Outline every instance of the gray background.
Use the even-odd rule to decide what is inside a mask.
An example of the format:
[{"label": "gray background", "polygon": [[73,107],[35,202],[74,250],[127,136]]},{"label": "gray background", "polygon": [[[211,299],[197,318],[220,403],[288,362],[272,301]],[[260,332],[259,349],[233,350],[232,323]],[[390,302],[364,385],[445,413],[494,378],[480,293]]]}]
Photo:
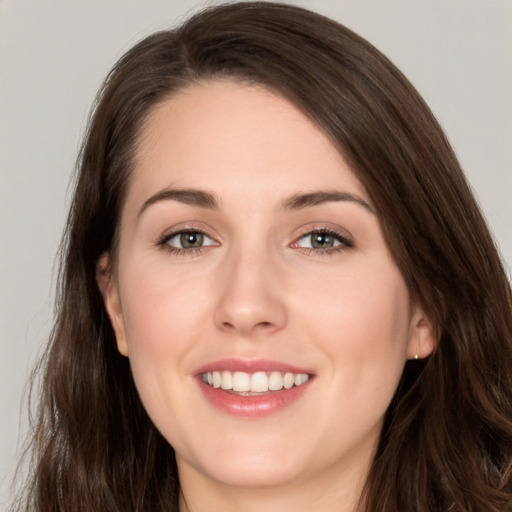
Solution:
[{"label": "gray background", "polygon": [[[43,0],[0,0],[0,409],[0,511],[5,508],[13,466],[19,455],[19,432],[26,428],[26,415],[20,407],[28,373],[51,328],[54,260],[68,204],[67,186],[89,109],[98,86],[117,57],[148,32],[174,24],[199,7],[213,3],[182,0]],[[508,228],[512,217],[512,154],[510,138],[512,127],[512,0],[304,0],[297,3],[335,18],[370,40],[398,65],[422,93],[444,126],[480,201],[509,269],[512,265],[512,231]]]}]

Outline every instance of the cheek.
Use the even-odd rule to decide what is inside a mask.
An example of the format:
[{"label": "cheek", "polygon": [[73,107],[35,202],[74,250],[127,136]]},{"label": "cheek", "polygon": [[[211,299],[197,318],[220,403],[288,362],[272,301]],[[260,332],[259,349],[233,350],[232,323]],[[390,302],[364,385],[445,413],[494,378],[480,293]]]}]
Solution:
[{"label": "cheek", "polygon": [[136,350],[140,344],[146,351],[173,350],[178,349],[181,339],[187,339],[194,336],[194,330],[198,328],[197,315],[202,308],[206,297],[204,280],[199,277],[195,277],[175,271],[171,273],[164,267],[157,265],[153,267],[131,265],[127,270],[129,277],[121,282],[125,284],[121,290],[123,317],[125,321],[129,350]]},{"label": "cheek", "polygon": [[205,279],[195,278],[175,272],[171,275],[166,267],[158,264],[153,267],[132,265],[126,269],[124,288],[120,288],[123,300],[122,304],[129,359],[132,372],[140,398],[153,422],[176,449],[183,446],[183,432],[176,418],[186,418],[192,415],[191,406],[194,402],[191,383],[191,372],[194,368],[194,362],[201,350],[201,340],[204,340],[205,300],[208,296]]},{"label": "cheek", "polygon": [[315,279],[303,286],[310,291],[301,305],[297,305],[303,328],[330,359],[330,371],[334,374],[337,385],[349,391],[352,396],[358,397],[373,390],[375,397],[392,396],[404,367],[410,333],[411,309],[408,291],[398,270],[390,263],[385,260],[377,265],[362,265],[324,280]]},{"label": "cheek", "polygon": [[131,368],[141,397],[148,406],[154,401],[167,401],[169,397],[158,397],[159,390],[171,389],[183,383],[184,376],[173,369],[186,367],[201,335],[204,324],[201,311],[205,310],[205,299],[208,295],[200,285],[204,280],[186,277],[175,272],[170,275],[168,270],[159,266],[152,267],[131,265],[127,269],[124,281],[120,275],[120,286],[124,324]]}]

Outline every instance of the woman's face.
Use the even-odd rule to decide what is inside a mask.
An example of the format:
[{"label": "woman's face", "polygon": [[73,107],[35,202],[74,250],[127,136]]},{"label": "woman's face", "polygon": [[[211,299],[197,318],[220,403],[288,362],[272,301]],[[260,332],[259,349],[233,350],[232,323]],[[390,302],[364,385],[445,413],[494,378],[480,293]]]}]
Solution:
[{"label": "woman's face", "polygon": [[121,220],[118,260],[114,279],[100,284],[116,334],[119,351],[129,358],[140,397],[155,425],[175,449],[181,477],[192,476],[229,485],[258,486],[298,483],[322,475],[365,471],[376,446],[386,410],[394,393],[407,358],[427,355],[431,348],[429,326],[420,310],[412,306],[407,288],[388,250],[376,215],[366,191],[328,139],[308,118],[284,99],[258,87],[218,80],[192,86],[157,107],[144,127]]}]

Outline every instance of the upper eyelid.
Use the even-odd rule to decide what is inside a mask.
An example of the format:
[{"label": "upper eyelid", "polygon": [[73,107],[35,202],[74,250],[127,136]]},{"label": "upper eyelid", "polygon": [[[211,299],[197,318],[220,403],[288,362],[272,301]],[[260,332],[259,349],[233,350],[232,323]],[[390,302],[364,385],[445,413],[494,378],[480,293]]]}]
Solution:
[{"label": "upper eyelid", "polygon": [[343,239],[354,243],[354,238],[352,234],[347,230],[324,223],[313,223],[301,227],[293,236],[292,243],[297,240],[312,233],[321,232],[338,236]]},{"label": "upper eyelid", "polygon": [[158,244],[163,243],[163,241],[168,240],[173,237],[181,233],[192,232],[197,232],[202,234],[210,238],[215,241],[219,241],[221,237],[216,235],[212,234],[213,229],[208,226],[206,228],[195,224],[196,223],[190,223],[178,224],[167,229],[162,232],[158,237]]}]

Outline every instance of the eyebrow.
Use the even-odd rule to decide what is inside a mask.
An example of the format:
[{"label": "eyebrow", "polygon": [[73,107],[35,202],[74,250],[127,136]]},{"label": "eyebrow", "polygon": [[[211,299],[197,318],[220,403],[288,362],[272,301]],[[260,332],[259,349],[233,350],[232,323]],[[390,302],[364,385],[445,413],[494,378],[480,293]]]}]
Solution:
[{"label": "eyebrow", "polygon": [[147,208],[156,203],[161,201],[172,200],[210,210],[218,210],[219,208],[218,202],[213,194],[205,191],[194,189],[175,189],[169,188],[158,192],[145,201],[140,210],[138,216],[140,216]]},{"label": "eyebrow", "polygon": [[316,191],[308,193],[292,195],[282,203],[282,209],[287,211],[290,210],[297,210],[330,202],[353,202],[363,207],[371,213],[375,214],[374,208],[367,202],[360,197],[354,194],[342,191],[332,190],[327,190],[323,191]]},{"label": "eyebrow", "polygon": [[[281,209],[285,211],[298,210],[331,202],[353,202],[363,207],[370,212],[374,214],[376,213],[370,204],[358,196],[354,194],[342,191],[332,190],[322,190],[307,193],[295,194],[284,200],[281,204]],[[158,202],[171,200],[198,207],[210,210],[219,210],[219,204],[215,196],[211,193],[201,190],[188,188],[182,189],[167,188],[156,193],[146,200],[139,211],[138,217],[149,207]]]}]

